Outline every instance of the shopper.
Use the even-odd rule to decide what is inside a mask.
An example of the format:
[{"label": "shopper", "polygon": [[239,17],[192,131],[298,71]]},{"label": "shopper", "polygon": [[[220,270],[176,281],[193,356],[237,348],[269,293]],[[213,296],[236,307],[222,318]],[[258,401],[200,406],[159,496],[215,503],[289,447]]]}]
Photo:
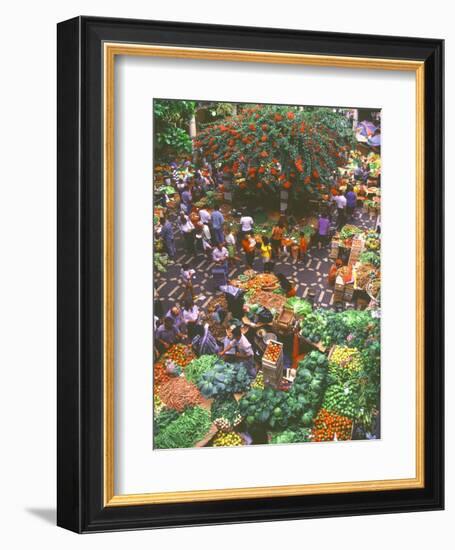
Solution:
[{"label": "shopper", "polygon": [[352,186],[349,186],[347,190],[346,197],[346,206],[347,218],[350,219],[352,218],[355,208],[357,204],[357,196],[355,192],[353,190]]},{"label": "shopper", "polygon": [[249,269],[253,268],[256,244],[256,240],[248,233],[244,235],[241,245],[244,251],[245,255],[246,264]]},{"label": "shopper", "polygon": [[184,297],[194,299],[194,290],[193,281],[195,274],[195,269],[189,269],[187,265],[185,264],[181,266],[181,279],[183,284],[184,290]]},{"label": "shopper", "polygon": [[272,248],[270,242],[267,236],[263,236],[260,245],[260,253],[262,258],[263,264],[263,268],[264,272],[271,272]]},{"label": "shopper", "polygon": [[243,241],[243,238],[247,233],[252,234],[254,234],[253,228],[254,224],[254,221],[252,217],[247,214],[245,214],[240,218],[241,232],[241,238]]},{"label": "shopper", "polygon": [[231,266],[235,264],[235,263],[238,259],[236,252],[236,238],[233,231],[232,227],[230,227],[225,239],[226,248],[227,248],[229,254],[228,258],[228,262]]},{"label": "shopper", "polygon": [[346,209],[347,201],[346,197],[342,194],[340,194],[334,197],[333,198],[333,199],[337,205],[337,211],[338,215],[337,220],[337,226],[339,230],[342,227],[346,224]]},{"label": "shopper", "polygon": [[198,212],[199,217],[202,224],[210,224],[211,220],[211,216],[207,209],[205,208],[201,208]]},{"label": "shopper", "polygon": [[281,288],[289,299],[289,297],[294,297],[296,294],[296,289],[295,285],[290,282],[285,276],[283,273],[277,273],[276,275],[279,281]]},{"label": "shopper", "polygon": [[308,244],[305,235],[302,231],[300,234],[299,251],[299,256],[300,260],[304,260],[305,258],[306,252],[307,254]]},{"label": "shopper", "polygon": [[164,214],[161,219],[161,223],[162,227],[161,230],[161,235],[163,239],[167,253],[172,260],[176,254],[176,250],[174,237],[174,233],[172,225]]},{"label": "shopper", "polygon": [[272,257],[276,259],[280,257],[281,251],[282,242],[284,234],[284,223],[280,220],[273,228],[271,237]]},{"label": "shopper", "polygon": [[324,245],[325,247],[328,243],[328,236],[330,225],[330,221],[327,214],[325,212],[319,216],[318,223],[318,247],[319,251]]},{"label": "shopper", "polygon": [[227,262],[229,255],[228,251],[223,242],[219,242],[213,250],[212,256],[214,261],[218,267],[223,267],[227,275],[228,272],[228,264]]},{"label": "shopper", "polygon": [[184,213],[189,216],[191,212],[192,208],[192,195],[187,185],[184,189],[181,196],[182,205]]},{"label": "shopper", "polygon": [[223,226],[225,221],[223,216],[219,209],[219,205],[216,205],[213,212],[211,217],[212,221],[212,226],[214,233],[214,238],[216,243],[223,243],[225,239],[223,231]]},{"label": "shopper", "polygon": [[178,222],[181,233],[184,239],[186,250],[190,253],[194,253],[194,226],[190,219],[187,215],[182,212],[179,217],[179,222]]}]

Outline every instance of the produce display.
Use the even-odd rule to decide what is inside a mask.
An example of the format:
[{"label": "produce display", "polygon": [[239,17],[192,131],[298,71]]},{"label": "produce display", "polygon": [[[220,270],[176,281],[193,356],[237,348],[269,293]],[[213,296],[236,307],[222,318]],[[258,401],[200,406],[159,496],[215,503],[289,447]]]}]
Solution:
[{"label": "produce display", "polygon": [[213,446],[215,447],[236,446],[240,446],[244,444],[242,437],[238,433],[232,432],[220,432],[214,437],[213,442]]},{"label": "produce display", "polygon": [[175,344],[168,350],[164,356],[164,360],[169,359],[171,360],[183,368],[191,362],[195,357],[195,356],[191,348],[182,344]]},{"label": "produce display", "polygon": [[370,251],[378,251],[380,248],[380,240],[379,235],[375,231],[369,230],[366,234],[365,247]]},{"label": "produce display", "polygon": [[245,391],[251,386],[251,379],[246,368],[238,363],[234,365],[219,360],[213,367],[202,374],[198,382],[198,386],[203,396],[209,398],[221,396]]},{"label": "produce display", "polygon": [[219,357],[216,355],[203,355],[198,358],[193,359],[187,366],[185,370],[185,377],[188,381],[193,383],[198,384],[202,375],[209,370],[213,368],[216,363],[220,361]]},{"label": "produce display", "polygon": [[345,347],[341,346],[335,346],[330,356],[329,360],[331,366],[334,365],[350,371],[357,371],[361,370],[362,364],[361,358],[360,354],[358,350],[354,348]]},{"label": "produce display", "polygon": [[169,264],[172,263],[167,254],[163,253],[155,252],[154,255],[154,267],[158,272],[165,273]]},{"label": "produce display", "polygon": [[357,416],[358,409],[358,397],[357,392],[358,385],[347,383],[343,384],[332,384],[327,390],[322,405],[323,409],[333,413],[353,419]]},{"label": "produce display", "polygon": [[266,360],[270,362],[276,364],[280,356],[282,353],[282,345],[279,344],[274,342],[269,342],[263,356],[264,360]]},{"label": "produce display", "polygon": [[353,238],[353,237],[357,235],[362,234],[362,230],[356,226],[354,225],[348,224],[344,226],[343,226],[340,232],[340,239],[343,240],[349,240]]},{"label": "produce display", "polygon": [[372,251],[361,252],[359,259],[360,263],[365,264],[370,264],[376,268],[380,267],[381,261],[379,253]]},{"label": "produce display", "polygon": [[306,300],[302,298],[296,297],[292,297],[287,299],[286,306],[291,308],[293,311],[295,316],[298,318],[304,317],[312,313],[312,305]]},{"label": "produce display", "polygon": [[207,434],[212,424],[209,411],[200,407],[196,407],[187,409],[174,420],[161,430],[154,438],[154,447],[158,449],[175,449],[192,447]]},{"label": "produce display", "polygon": [[276,444],[280,444],[299,443],[311,441],[311,430],[307,428],[298,428],[294,430],[292,429],[286,429],[280,432],[276,432],[272,434],[270,439],[271,443]]},{"label": "produce display", "polygon": [[316,310],[310,313],[305,316],[300,325],[301,329],[300,333],[305,338],[316,344],[321,342],[325,345],[327,345],[329,341],[326,336],[327,320],[325,312],[322,310]]},{"label": "produce display", "polygon": [[262,372],[260,371],[259,371],[254,381],[252,382],[251,387],[252,388],[256,388],[263,389],[264,387],[264,377]]},{"label": "produce display", "polygon": [[203,399],[197,387],[183,378],[179,377],[180,378],[173,378],[164,383],[158,390],[158,394],[161,400],[167,407],[172,408],[178,411],[182,411],[187,407],[196,405],[202,403]]},{"label": "produce display", "polygon": [[377,270],[372,264],[364,263],[356,268],[356,275],[355,279],[357,288],[365,289],[368,283],[372,281],[377,275]]},{"label": "produce display", "polygon": [[321,409],[316,418],[312,432],[312,440],[316,442],[339,440],[347,440],[351,439],[352,425],[352,420],[346,417],[328,411],[324,409]]}]

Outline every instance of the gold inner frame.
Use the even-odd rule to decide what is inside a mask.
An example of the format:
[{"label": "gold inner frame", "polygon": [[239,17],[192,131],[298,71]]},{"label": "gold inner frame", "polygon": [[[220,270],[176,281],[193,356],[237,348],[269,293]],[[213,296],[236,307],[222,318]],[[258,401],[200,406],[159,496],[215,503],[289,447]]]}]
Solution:
[{"label": "gold inner frame", "polygon": [[[104,328],[104,506],[116,506],[207,501],[230,499],[264,498],[316,494],[344,493],[419,488],[424,488],[424,251],[418,244],[424,239],[424,61],[381,59],[233,50],[193,48],[117,43],[104,43],[103,53],[104,73],[103,97],[104,127],[104,220],[104,277],[103,316]],[[416,81],[416,334],[416,476],[412,478],[385,480],[258,487],[116,495],[114,491],[114,411],[114,338],[115,334],[114,315],[114,147],[114,81],[115,59],[117,55],[162,57],[247,62],[270,63],[381,70],[411,71],[415,73]]]}]

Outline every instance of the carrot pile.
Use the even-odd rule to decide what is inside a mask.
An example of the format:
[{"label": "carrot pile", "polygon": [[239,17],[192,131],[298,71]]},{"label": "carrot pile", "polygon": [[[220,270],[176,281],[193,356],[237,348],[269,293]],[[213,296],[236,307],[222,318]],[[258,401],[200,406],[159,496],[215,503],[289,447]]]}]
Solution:
[{"label": "carrot pile", "polygon": [[170,379],[158,388],[158,394],[163,403],[168,407],[181,412],[187,407],[191,407],[199,404],[203,401],[202,396],[196,386],[185,379],[181,377]]},{"label": "carrot pile", "polygon": [[336,434],[337,440],[351,440],[352,422],[349,418],[332,413],[325,409],[321,409],[318,414],[315,420],[314,427],[312,431],[312,440],[317,442],[326,441],[333,441]]}]

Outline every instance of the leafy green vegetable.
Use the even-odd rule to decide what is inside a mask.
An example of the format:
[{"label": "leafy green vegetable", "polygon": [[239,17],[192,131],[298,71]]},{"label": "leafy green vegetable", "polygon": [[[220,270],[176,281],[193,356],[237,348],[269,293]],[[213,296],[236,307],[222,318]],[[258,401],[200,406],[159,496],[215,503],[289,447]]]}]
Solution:
[{"label": "leafy green vegetable", "polygon": [[297,443],[310,441],[311,434],[311,430],[307,428],[302,428],[290,429],[290,428],[283,431],[274,433],[271,438],[271,443],[276,444],[280,444]]},{"label": "leafy green vegetable", "polygon": [[239,407],[237,402],[234,397],[230,397],[224,398],[218,397],[213,401],[211,409],[211,416],[213,421],[219,418],[226,418],[232,425],[240,413]]},{"label": "leafy green vegetable", "polygon": [[292,297],[287,300],[285,305],[293,309],[294,313],[297,317],[303,317],[309,315],[312,311],[312,307],[310,303],[306,300],[302,298],[296,297]]},{"label": "leafy green vegetable", "polygon": [[234,365],[219,361],[213,367],[202,374],[199,379],[198,386],[204,397],[208,398],[246,391],[251,386],[251,379],[248,373],[247,368],[240,363]]},{"label": "leafy green vegetable", "polygon": [[381,262],[380,255],[377,253],[372,251],[368,251],[366,252],[362,252],[359,259],[362,264],[370,264],[374,266],[375,267],[380,267]]},{"label": "leafy green vegetable", "polygon": [[192,360],[187,366],[185,370],[185,376],[187,380],[197,385],[202,375],[209,370],[212,369],[215,364],[221,362],[221,361],[217,355],[201,355],[200,357]]},{"label": "leafy green vegetable", "polygon": [[206,435],[210,428],[211,424],[210,412],[200,407],[188,408],[175,420],[171,422],[154,437],[154,446],[159,449],[182,448],[187,448],[192,447]]},{"label": "leafy green vegetable", "polygon": [[173,409],[167,408],[163,408],[159,414],[155,415],[154,420],[154,433],[155,437],[172,422],[178,418],[180,413]]}]

